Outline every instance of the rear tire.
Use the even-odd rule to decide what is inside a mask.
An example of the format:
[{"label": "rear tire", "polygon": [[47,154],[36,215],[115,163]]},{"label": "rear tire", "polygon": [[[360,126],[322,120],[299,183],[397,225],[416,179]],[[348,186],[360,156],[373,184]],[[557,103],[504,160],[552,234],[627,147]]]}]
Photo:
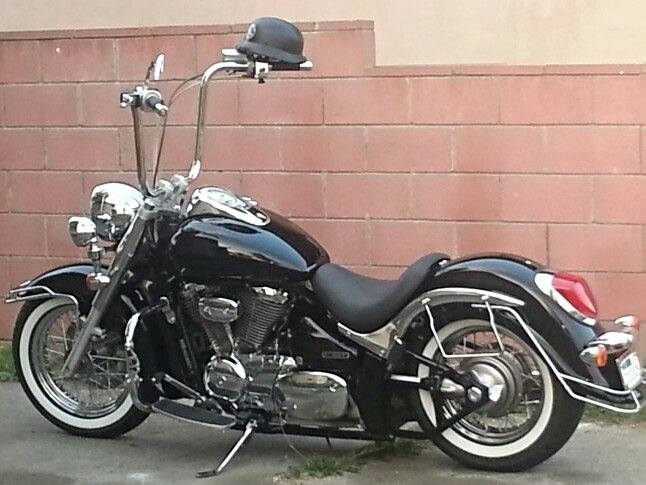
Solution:
[{"label": "rear tire", "polygon": [[42,370],[38,371],[34,351],[34,340],[41,326],[45,325],[53,312],[62,312],[66,306],[71,308],[68,299],[54,298],[42,302],[25,304],[18,315],[13,336],[13,357],[19,380],[28,398],[42,415],[56,426],[74,435],[97,438],[113,438],[133,430],[149,416],[135,407],[129,395],[123,395],[113,409],[108,409],[105,413],[88,416],[73,412],[70,408],[63,406],[52,397],[52,388],[43,385]]},{"label": "rear tire", "polygon": [[[528,426],[532,426],[523,435],[512,441],[500,443],[490,442],[460,430],[459,422],[439,435],[435,433],[431,439],[444,453],[470,468],[501,472],[516,472],[526,470],[545,461],[563,447],[576,429],[584,410],[584,404],[571,398],[562,387],[545,363],[525,340],[522,330],[512,324],[506,325],[502,322],[497,326],[508,335],[512,335],[520,342],[525,342],[527,350],[536,364],[543,385],[542,406]],[[432,433],[434,428],[436,403],[428,391],[416,390],[411,394],[412,406],[420,425],[425,431]],[[450,322],[438,330],[438,335],[443,343],[453,334],[467,331],[470,325],[482,324],[482,316],[477,319],[463,319]],[[435,359],[442,358],[435,340],[431,338],[430,333],[426,330],[416,340],[416,352]],[[424,366],[417,366],[418,375],[424,377],[428,375],[428,368]]]}]

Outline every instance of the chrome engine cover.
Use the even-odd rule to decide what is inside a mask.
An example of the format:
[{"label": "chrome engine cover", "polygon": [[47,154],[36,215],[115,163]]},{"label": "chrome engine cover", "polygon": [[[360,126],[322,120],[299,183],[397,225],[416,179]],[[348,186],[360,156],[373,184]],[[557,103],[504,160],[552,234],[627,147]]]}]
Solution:
[{"label": "chrome engine cover", "polygon": [[204,373],[204,384],[209,394],[213,397],[237,404],[241,408],[259,408],[276,415],[280,415],[284,420],[315,421],[324,421],[340,419],[347,416],[351,406],[351,402],[346,381],[340,377],[330,373],[315,371],[298,371],[296,359],[289,356],[273,356],[251,354],[247,355],[220,357],[213,357],[206,367]]},{"label": "chrome engine cover", "polygon": [[314,371],[294,371],[278,376],[274,391],[275,400],[281,411],[291,418],[302,420],[319,420],[323,421],[340,419],[347,415],[350,403],[346,381],[340,377],[330,373]]},{"label": "chrome engine cover", "polygon": [[215,357],[206,365],[203,376],[205,389],[213,397],[219,398],[231,402],[235,402],[242,398],[244,394],[249,380],[245,368],[239,360],[234,356],[228,356],[223,358]]}]

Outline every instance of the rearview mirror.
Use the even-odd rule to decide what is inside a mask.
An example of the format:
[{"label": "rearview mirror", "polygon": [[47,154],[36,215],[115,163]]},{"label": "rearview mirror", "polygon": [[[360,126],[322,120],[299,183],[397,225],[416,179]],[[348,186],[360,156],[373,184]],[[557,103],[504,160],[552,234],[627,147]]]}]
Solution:
[{"label": "rearview mirror", "polygon": [[157,81],[161,78],[161,76],[164,71],[165,58],[165,54],[164,53],[160,53],[157,57],[154,62],[153,73],[153,78],[156,82]]},{"label": "rearview mirror", "polygon": [[152,61],[147,70],[144,83],[147,85],[151,78],[155,81],[159,81],[164,70],[165,58],[165,54],[161,53],[154,59],[156,60]]},{"label": "rearview mirror", "polygon": [[194,160],[192,164],[187,177],[189,181],[193,181],[196,180],[199,175],[201,171],[201,162],[198,160]]}]

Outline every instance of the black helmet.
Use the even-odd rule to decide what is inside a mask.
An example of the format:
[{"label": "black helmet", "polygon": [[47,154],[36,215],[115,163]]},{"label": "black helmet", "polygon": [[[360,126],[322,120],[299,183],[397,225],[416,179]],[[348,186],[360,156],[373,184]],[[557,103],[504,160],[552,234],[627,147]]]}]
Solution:
[{"label": "black helmet", "polygon": [[301,33],[296,26],[284,20],[270,17],[264,17],[255,20],[250,25],[245,36],[245,40],[236,47],[238,51],[245,54],[249,57],[268,62],[280,62],[292,64],[299,64],[307,60],[302,54],[304,41]]}]

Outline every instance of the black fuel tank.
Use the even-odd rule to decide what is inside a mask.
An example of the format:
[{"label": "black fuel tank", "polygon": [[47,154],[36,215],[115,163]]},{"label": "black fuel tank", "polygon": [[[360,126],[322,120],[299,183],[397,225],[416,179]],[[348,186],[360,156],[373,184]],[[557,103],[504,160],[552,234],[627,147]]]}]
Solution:
[{"label": "black fuel tank", "polygon": [[170,245],[170,256],[173,264],[181,273],[185,281],[204,283],[213,282],[223,278],[232,278],[258,282],[267,281],[301,281],[308,280],[315,269],[322,264],[329,262],[329,256],[322,246],[301,228],[284,217],[267,210],[262,211],[269,216],[270,222],[262,226],[254,225],[231,217],[206,214],[187,218],[173,236]]}]

